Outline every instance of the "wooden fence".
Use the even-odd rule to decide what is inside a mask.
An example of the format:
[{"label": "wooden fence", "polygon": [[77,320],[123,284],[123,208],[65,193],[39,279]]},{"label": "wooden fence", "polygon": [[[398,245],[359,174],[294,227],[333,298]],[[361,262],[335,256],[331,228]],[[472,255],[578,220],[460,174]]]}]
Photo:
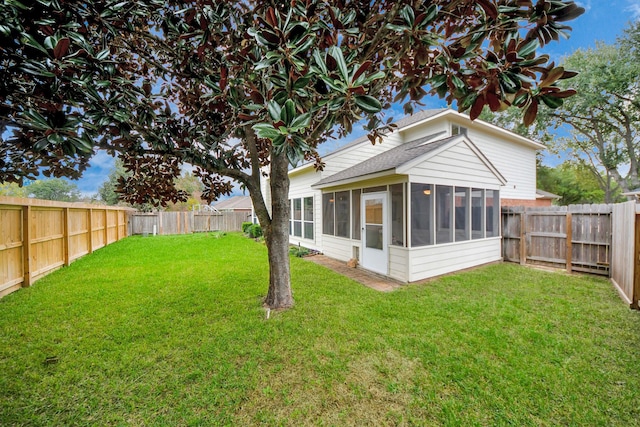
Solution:
[{"label": "wooden fence", "polygon": [[632,307],[638,309],[638,301],[640,297],[640,213],[635,201],[613,205],[612,220],[612,259],[611,280],[621,296]]},{"label": "wooden fence", "polygon": [[61,266],[68,265],[74,260],[95,250],[126,237],[128,233],[128,219],[130,209],[85,204],[56,202],[32,199],[0,197],[0,297],[23,287],[28,287],[36,280]]},{"label": "wooden fence", "polygon": [[241,231],[243,222],[251,221],[251,212],[195,212],[191,211],[189,212],[162,212],[146,213],[136,212],[131,217],[131,224],[132,234],[151,234],[155,232],[160,235],[183,234],[188,234],[196,232],[225,231]]},{"label": "wooden fence", "polygon": [[514,262],[564,268],[568,271],[578,271],[609,276],[611,260],[611,221],[612,205],[570,205],[572,206],[544,207],[536,208],[506,207],[502,209],[503,229],[503,256],[505,260]]},{"label": "wooden fence", "polygon": [[507,261],[566,269],[569,273],[574,271],[602,275],[609,277],[623,299],[634,308],[638,308],[638,301],[640,297],[640,216],[634,201],[615,205],[575,205],[560,207],[542,207],[536,208],[502,207],[503,259]]}]

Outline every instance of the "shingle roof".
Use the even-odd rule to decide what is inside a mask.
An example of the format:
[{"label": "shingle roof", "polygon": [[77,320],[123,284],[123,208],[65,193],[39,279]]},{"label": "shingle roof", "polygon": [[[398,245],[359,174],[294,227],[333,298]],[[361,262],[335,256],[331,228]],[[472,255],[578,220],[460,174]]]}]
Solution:
[{"label": "shingle roof", "polygon": [[243,210],[252,210],[252,205],[251,198],[248,196],[234,196],[226,200],[221,201],[212,206],[220,211],[225,210],[232,210],[236,209]]},{"label": "shingle roof", "polygon": [[[404,117],[403,119],[394,122],[397,126],[396,132],[401,129],[410,125],[429,118],[441,113],[447,110],[445,107],[441,109],[430,109],[417,112],[412,115]],[[365,135],[331,152],[327,153],[324,157],[329,156],[347,149],[357,145],[363,142],[369,141],[367,135]]]},{"label": "shingle roof", "polygon": [[323,179],[312,186],[320,186],[376,173],[392,170],[416,158],[433,151],[460,137],[459,135],[442,139],[434,140],[436,138],[443,135],[445,131],[429,135],[401,145],[384,152],[353,166]]}]

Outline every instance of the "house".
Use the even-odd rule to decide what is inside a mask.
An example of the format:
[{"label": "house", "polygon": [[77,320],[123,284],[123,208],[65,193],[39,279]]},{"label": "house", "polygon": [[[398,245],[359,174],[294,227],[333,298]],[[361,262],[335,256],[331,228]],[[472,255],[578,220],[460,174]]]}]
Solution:
[{"label": "house", "polygon": [[304,164],[290,171],[290,242],[321,251],[338,260],[358,259],[360,267],[404,282],[411,282],[495,261],[501,260],[500,203],[512,205],[536,202],[536,151],[545,147],[538,143],[480,120],[472,121],[467,116],[448,109],[422,111],[397,122],[397,129],[385,137],[383,143],[372,145],[365,136],[322,158],[326,164],[324,171],[316,171],[312,164]]},{"label": "house", "polygon": [[628,198],[626,200],[639,202],[640,200],[640,187],[636,189],[630,190],[629,192],[621,193]]},{"label": "house", "polygon": [[218,202],[211,207],[215,208],[218,212],[228,211],[239,212],[243,212],[251,214],[253,210],[253,207],[250,196],[233,196],[229,198]]},{"label": "house", "polygon": [[536,203],[532,206],[552,206],[554,202],[556,202],[562,198],[562,197],[553,193],[538,189],[536,191]]}]

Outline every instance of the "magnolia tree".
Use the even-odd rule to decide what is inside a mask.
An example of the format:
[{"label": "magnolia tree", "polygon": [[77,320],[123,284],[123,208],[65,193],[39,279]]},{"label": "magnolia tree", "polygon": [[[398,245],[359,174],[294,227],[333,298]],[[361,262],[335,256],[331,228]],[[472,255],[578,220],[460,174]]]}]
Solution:
[{"label": "magnolia tree", "polygon": [[[263,230],[269,255],[270,281],[265,304],[274,309],[293,305],[288,260],[288,167],[307,160],[322,168],[317,148],[325,139],[350,133],[353,123],[364,119],[372,144],[392,127],[382,112],[394,102],[402,102],[408,114],[427,94],[436,94],[476,118],[486,105],[492,112],[514,104],[525,111],[525,122],[532,122],[540,102],[558,104],[573,91],[559,88],[556,83],[572,75],[538,52],[540,47],[568,33],[565,23],[584,11],[572,2],[559,0],[353,1],[292,0],[288,2],[215,0],[126,2],[87,0],[41,0],[33,2],[4,2],[0,8],[0,119],[4,131],[12,131],[0,149],[0,181],[17,182],[39,174],[78,178],[97,149],[120,155],[128,172],[120,184],[121,197],[132,203],[160,203],[179,200],[183,195],[173,187],[183,163],[191,164],[206,187],[203,196],[210,199],[231,191],[231,179],[248,189]],[[260,183],[263,175],[269,176],[271,203],[268,207]]]}]

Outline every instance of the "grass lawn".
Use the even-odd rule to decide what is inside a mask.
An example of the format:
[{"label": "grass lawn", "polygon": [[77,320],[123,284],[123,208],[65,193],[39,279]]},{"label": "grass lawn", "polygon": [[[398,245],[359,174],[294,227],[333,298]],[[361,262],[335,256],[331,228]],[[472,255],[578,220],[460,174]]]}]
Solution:
[{"label": "grass lawn", "polygon": [[303,259],[292,258],[292,278],[296,307],[266,319],[260,302],[267,290],[268,269],[265,246],[238,235],[201,234],[188,236],[134,237],[115,243],[0,300],[0,426],[123,425],[412,425],[619,426],[640,425],[640,313],[628,310],[605,279],[539,271],[508,264],[494,265],[381,294]]}]

